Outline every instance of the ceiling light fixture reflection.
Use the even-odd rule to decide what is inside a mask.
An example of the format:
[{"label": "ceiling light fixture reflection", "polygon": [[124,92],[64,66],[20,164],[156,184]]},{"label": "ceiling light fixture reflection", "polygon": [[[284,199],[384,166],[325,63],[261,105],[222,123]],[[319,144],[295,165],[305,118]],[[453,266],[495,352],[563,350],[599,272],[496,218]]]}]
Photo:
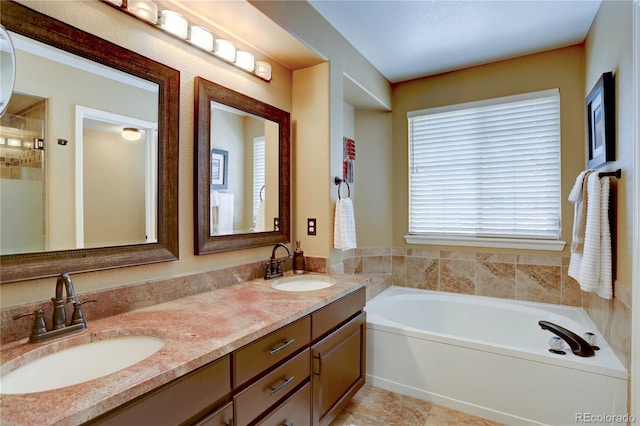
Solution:
[{"label": "ceiling light fixture reflection", "polygon": [[127,140],[132,141],[136,141],[141,139],[142,135],[140,130],[136,128],[127,127],[122,129],[122,137]]}]

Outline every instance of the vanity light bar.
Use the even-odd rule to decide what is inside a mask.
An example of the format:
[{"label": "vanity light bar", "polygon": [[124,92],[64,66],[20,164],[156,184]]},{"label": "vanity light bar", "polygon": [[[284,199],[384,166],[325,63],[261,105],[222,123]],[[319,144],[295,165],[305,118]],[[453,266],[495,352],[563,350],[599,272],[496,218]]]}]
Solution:
[{"label": "vanity light bar", "polygon": [[245,51],[237,50],[234,44],[227,40],[215,38],[212,32],[206,28],[198,25],[190,25],[187,19],[177,12],[167,9],[159,10],[157,5],[151,0],[100,0],[112,6],[154,26],[215,56],[267,82],[271,81],[272,75],[272,68],[268,62],[256,60],[252,53]]}]

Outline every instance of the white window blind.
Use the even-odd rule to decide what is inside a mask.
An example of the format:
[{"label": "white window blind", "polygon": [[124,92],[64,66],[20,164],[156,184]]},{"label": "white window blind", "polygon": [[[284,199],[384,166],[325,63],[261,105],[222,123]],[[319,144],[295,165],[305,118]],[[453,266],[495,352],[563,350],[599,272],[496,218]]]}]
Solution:
[{"label": "white window blind", "polygon": [[408,113],[409,131],[409,235],[424,235],[462,237],[538,239],[560,239],[560,126],[559,91],[555,89],[545,91]]},{"label": "white window blind", "polygon": [[255,137],[253,143],[253,220],[255,225],[260,202],[261,192],[262,190],[262,198],[265,194],[263,188],[265,184],[265,137]]}]

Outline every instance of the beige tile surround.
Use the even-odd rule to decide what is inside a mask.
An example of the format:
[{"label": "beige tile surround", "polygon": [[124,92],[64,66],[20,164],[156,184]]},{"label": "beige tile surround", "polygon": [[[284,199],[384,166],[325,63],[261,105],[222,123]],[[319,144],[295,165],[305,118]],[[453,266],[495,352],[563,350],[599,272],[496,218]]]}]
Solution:
[{"label": "beige tile surround", "polygon": [[402,247],[404,248],[364,248],[345,251],[343,259],[344,273],[365,274],[391,274],[392,285],[424,289],[495,297],[519,300],[583,307],[600,331],[611,345],[627,370],[630,364],[631,309],[629,304],[624,302],[631,297],[621,298],[618,290],[613,300],[607,301],[594,294],[581,291],[577,282],[568,275],[569,258],[564,256],[526,255],[501,253],[474,252]]}]

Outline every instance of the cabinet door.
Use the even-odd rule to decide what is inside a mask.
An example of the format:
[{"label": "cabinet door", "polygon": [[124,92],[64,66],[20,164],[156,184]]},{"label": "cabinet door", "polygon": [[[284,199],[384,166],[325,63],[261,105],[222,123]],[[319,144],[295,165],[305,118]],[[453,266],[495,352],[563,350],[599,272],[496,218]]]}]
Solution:
[{"label": "cabinet door", "polygon": [[312,412],[314,425],[327,425],[336,417],[339,412],[365,383],[365,351],[366,313],[362,313],[332,333],[312,347],[312,383],[313,403]]}]

